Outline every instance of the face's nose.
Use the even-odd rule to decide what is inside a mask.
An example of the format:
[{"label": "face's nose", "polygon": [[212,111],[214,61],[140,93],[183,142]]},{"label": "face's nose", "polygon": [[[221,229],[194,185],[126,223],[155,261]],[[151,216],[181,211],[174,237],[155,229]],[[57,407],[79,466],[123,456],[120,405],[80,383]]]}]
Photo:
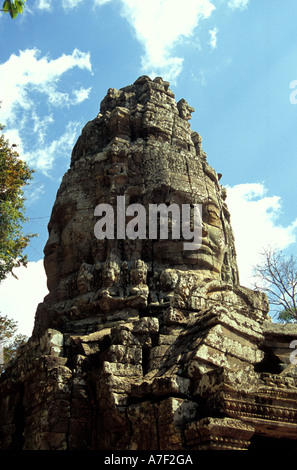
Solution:
[{"label": "face's nose", "polygon": [[60,244],[60,235],[58,230],[56,227],[52,227],[52,228],[50,231],[49,237],[47,242],[44,248],[44,255],[47,256],[51,255],[52,254],[56,251],[57,251],[58,247]]}]

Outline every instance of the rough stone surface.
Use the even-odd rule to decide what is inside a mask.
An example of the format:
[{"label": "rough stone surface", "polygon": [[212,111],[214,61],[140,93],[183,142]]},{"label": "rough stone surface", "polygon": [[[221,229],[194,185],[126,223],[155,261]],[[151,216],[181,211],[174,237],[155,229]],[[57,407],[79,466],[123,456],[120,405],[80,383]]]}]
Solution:
[{"label": "rough stone surface", "polygon": [[[86,124],[72,152],[70,168],[64,176],[56,198],[48,228],[49,237],[44,250],[49,293],[38,307],[32,336],[0,379],[0,449],[105,450],[265,449],[269,445],[297,449],[297,369],[290,359],[292,341],[297,339],[297,327],[276,325],[269,320],[267,298],[240,285],[234,240],[226,199],[226,191],[214,169],[209,165],[198,133],[191,130],[189,121],[194,110],[184,99],[177,102],[167,82],[158,77],[153,80],[145,76],[121,90],[109,89],[96,118]],[[94,227],[99,218],[93,215],[96,205],[106,203],[116,208],[117,196],[125,196],[126,206],[138,203],[148,210],[149,204],[202,204],[203,238],[199,250],[183,250],[183,239],[118,238],[99,240],[94,236]]]}]

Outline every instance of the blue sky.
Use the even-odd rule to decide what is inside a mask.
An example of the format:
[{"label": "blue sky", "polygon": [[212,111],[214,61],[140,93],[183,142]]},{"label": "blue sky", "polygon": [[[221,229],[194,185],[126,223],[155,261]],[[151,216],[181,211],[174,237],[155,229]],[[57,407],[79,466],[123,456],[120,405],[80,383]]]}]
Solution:
[{"label": "blue sky", "polygon": [[0,285],[0,312],[18,320],[20,332],[30,335],[37,303],[42,301],[47,289],[42,265],[43,249],[47,239],[47,224],[61,178],[69,166],[72,148],[84,125],[98,114],[101,101],[110,87],[120,88],[132,83],[141,75],[160,76],[169,81],[177,100],[184,98],[195,108],[191,123],[191,128],[201,134],[210,165],[223,175],[221,183],[228,188],[228,202],[234,228],[242,285],[250,286],[252,266],[258,262],[262,247],[272,244],[288,253],[297,255],[297,209],[296,204],[297,142],[296,137],[297,115],[297,81],[297,35],[296,30],[297,0],[28,0],[24,13],[13,21],[5,13],[0,13],[0,101],[0,122],[6,125],[6,134],[11,143],[16,143],[21,157],[35,170],[34,179],[26,191],[27,216],[31,219],[24,230],[39,233],[26,251],[30,262],[26,270],[20,268],[18,282],[10,277]]}]

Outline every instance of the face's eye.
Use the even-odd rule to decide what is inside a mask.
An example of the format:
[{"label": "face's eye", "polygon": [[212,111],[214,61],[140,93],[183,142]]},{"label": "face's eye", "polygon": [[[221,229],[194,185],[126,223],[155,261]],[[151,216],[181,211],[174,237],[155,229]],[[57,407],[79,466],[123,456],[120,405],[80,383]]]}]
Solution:
[{"label": "face's eye", "polygon": [[203,222],[209,225],[214,226],[220,228],[221,226],[220,210],[218,206],[215,204],[211,202],[210,202],[206,204],[203,204],[202,216]]}]

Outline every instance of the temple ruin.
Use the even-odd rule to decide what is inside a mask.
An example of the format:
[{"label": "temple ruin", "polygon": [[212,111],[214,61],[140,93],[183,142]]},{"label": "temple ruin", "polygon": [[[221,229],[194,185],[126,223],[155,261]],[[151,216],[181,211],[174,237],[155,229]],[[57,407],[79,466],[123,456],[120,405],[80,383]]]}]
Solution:
[{"label": "temple ruin", "polygon": [[[32,336],[0,378],[0,449],[9,450],[262,450],[269,447],[297,450],[297,367],[290,359],[292,341],[297,339],[297,326],[274,324],[268,315],[269,308],[266,296],[241,285],[237,264],[235,244],[227,202],[227,193],[216,172],[208,163],[200,134],[191,130],[189,121],[194,110],[183,98],[177,102],[166,80],[142,76],[131,85],[119,90],[111,88],[101,103],[99,114],[83,128],[72,153],[70,167],[64,176],[57,194],[48,227],[49,237],[43,252],[49,292],[37,309]],[[183,239],[136,237],[97,238],[93,232],[97,220],[94,209],[99,204],[110,204],[116,215],[118,196],[124,197],[125,205],[141,204],[145,209],[151,204],[202,205],[202,242],[199,250],[184,250]]]}]

